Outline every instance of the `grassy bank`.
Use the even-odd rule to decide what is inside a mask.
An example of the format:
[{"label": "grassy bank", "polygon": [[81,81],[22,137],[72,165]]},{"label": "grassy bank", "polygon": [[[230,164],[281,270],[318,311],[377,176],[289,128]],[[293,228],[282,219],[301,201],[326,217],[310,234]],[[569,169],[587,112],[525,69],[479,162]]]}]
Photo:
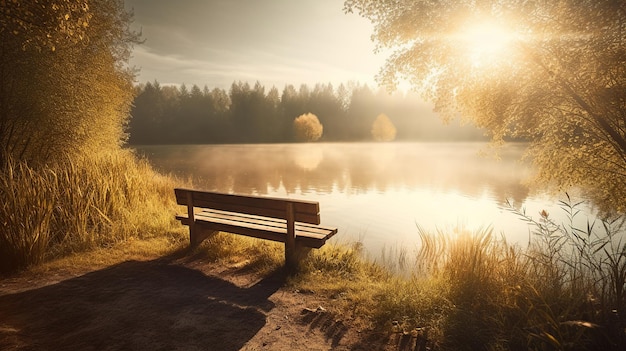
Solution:
[{"label": "grassy bank", "polygon": [[[487,229],[479,232],[432,233],[420,231],[423,247],[414,254],[414,264],[403,275],[395,274],[388,267],[361,260],[357,249],[336,248],[321,251],[311,257],[308,268],[298,282],[310,289],[341,297],[347,311],[368,317],[374,328],[383,329],[419,347],[453,350],[623,350],[626,346],[624,307],[624,280],[626,276],[626,253],[623,238],[623,223],[608,220],[596,225],[589,223],[583,231],[569,224],[557,225],[551,221],[547,213],[543,212],[538,221],[519,213],[534,230],[534,240],[528,248],[513,247]],[[563,203],[563,208],[573,216],[579,215],[574,205]],[[406,261],[405,255],[398,255],[399,260]]]},{"label": "grassy bank", "polygon": [[[304,262],[300,273],[288,281],[293,288],[313,292],[334,301],[329,308],[365,328],[375,330],[412,345],[413,349],[472,350],[622,350],[626,345],[624,309],[626,305],[626,251],[623,221],[600,221],[576,229],[574,218],[580,215],[576,204],[563,202],[562,206],[570,218],[570,223],[555,224],[544,211],[537,220],[518,212],[533,231],[533,242],[526,248],[514,247],[490,231],[434,233],[417,230],[423,244],[419,252],[398,252],[394,259],[377,262],[366,259],[359,243],[348,245],[327,245],[320,250],[314,250]],[[174,220],[175,204],[172,190],[176,182],[153,171],[148,164],[123,151],[118,154],[68,161],[53,167],[34,169],[19,163],[10,163],[0,177],[0,192],[4,199],[0,211],[0,264],[3,271],[11,271],[62,257],[56,264],[84,265],[116,263],[120,260],[162,256],[180,249],[186,245],[187,230]],[[220,233],[206,241],[195,253],[208,261],[248,268],[264,274],[282,266],[284,257],[283,245]],[[87,251],[88,255],[69,255]]]},{"label": "grassy bank", "polygon": [[114,154],[97,155],[69,160],[50,166],[34,168],[20,162],[9,161],[0,174],[0,192],[3,201],[0,207],[0,252],[0,271],[9,272],[72,253],[106,246],[132,238],[147,238],[155,236],[180,236],[184,231],[173,221],[174,203],[172,192],[174,181],[153,171],[146,161],[138,161],[130,151],[120,151]]},{"label": "grassy bank", "polygon": [[[331,308],[341,317],[357,321],[361,328],[375,330],[415,349],[467,350],[622,350],[626,346],[625,333],[626,321],[621,313],[625,299],[623,289],[626,270],[626,253],[620,239],[623,234],[622,224],[605,222],[581,230],[552,223],[544,212],[538,221],[523,216],[534,230],[534,240],[528,248],[513,246],[487,229],[477,232],[419,232],[423,243],[421,251],[397,253],[397,263],[388,260],[381,264],[364,258],[361,245],[327,245],[319,250],[314,250],[304,263],[301,272],[288,282],[297,290],[313,292],[334,301]],[[269,271],[282,265],[282,245],[228,235],[219,235],[201,246],[200,250],[208,259],[226,264],[248,265],[260,270]]]}]

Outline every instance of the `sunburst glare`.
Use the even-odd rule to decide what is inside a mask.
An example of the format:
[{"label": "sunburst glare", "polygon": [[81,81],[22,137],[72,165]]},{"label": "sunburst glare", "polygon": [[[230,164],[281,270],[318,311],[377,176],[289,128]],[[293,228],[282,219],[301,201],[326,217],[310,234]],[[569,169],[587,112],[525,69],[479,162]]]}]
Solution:
[{"label": "sunburst glare", "polygon": [[460,47],[466,52],[469,60],[474,67],[485,67],[494,65],[506,58],[515,40],[515,33],[506,26],[492,22],[487,21],[483,21],[479,23],[469,23],[460,27],[460,33],[455,37],[460,43]]}]

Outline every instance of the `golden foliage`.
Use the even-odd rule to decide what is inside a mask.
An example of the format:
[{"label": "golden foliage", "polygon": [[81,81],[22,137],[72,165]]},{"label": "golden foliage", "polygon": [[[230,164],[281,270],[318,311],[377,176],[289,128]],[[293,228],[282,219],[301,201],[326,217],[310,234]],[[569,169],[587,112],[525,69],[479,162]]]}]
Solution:
[{"label": "golden foliage", "polygon": [[304,141],[316,141],[320,139],[323,133],[323,128],[322,124],[318,120],[317,116],[311,113],[307,113],[299,116],[295,119],[293,123],[294,133],[297,140]]},{"label": "golden foliage", "polygon": [[392,121],[384,114],[379,114],[372,124],[371,134],[375,141],[392,141],[395,139],[397,131]]},{"label": "golden foliage", "polygon": [[0,0],[0,31],[2,35],[14,36],[17,40],[14,44],[24,51],[32,49],[40,51],[54,51],[58,48],[62,49],[69,45],[75,44],[87,38],[87,29],[90,25],[93,14],[89,7],[89,0],[58,0],[54,2],[38,0],[25,1],[5,0]]},{"label": "golden foliage", "polygon": [[0,36],[4,46],[0,53],[0,70],[3,74],[0,83],[2,97],[0,105],[0,161],[9,157],[19,160],[42,163],[60,160],[67,156],[119,147],[124,138],[124,130],[133,96],[132,82],[134,75],[126,66],[131,47],[137,38],[128,28],[130,17],[120,0],[107,0],[88,3],[80,0],[64,0],[51,5],[41,1],[25,2],[7,2],[8,7],[0,12]]},{"label": "golden foliage", "polygon": [[[626,71],[625,67],[626,35],[622,24],[626,22],[626,2],[609,0],[575,0],[531,2],[520,0],[416,2],[388,0],[346,0],[344,10],[357,12],[371,21],[375,27],[373,37],[379,48],[393,49],[378,78],[383,85],[394,87],[400,78],[406,78],[432,102],[445,119],[457,115],[488,131],[495,142],[511,139],[526,140],[532,144],[528,154],[540,172],[534,184],[560,190],[573,186],[582,187],[591,199],[605,212],[626,212]],[[502,38],[498,47],[486,47],[466,35],[473,28],[484,23],[490,23],[489,31],[481,30],[474,35],[493,36],[496,28],[506,28],[507,36]]]}]

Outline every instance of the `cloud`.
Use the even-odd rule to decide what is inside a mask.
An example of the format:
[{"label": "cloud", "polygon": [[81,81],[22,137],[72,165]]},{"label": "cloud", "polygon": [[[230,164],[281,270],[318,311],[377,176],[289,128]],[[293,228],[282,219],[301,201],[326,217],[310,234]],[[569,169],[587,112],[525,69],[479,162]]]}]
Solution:
[{"label": "cloud", "polygon": [[161,0],[127,0],[127,7],[134,7],[136,19],[135,28],[141,28],[146,42],[136,47],[131,64],[140,67],[139,81],[181,82],[227,88],[234,81],[241,80],[251,82],[258,80],[265,85],[310,84],[330,82],[335,83],[355,80],[370,84],[385,58],[373,54],[373,45],[369,40],[371,29],[368,22],[354,15],[344,15],[341,10],[342,0],[324,1],[310,0],[302,1],[274,0],[265,2],[261,5],[255,1],[210,1],[190,0],[177,2]]},{"label": "cloud", "polygon": [[275,54],[264,52],[254,52],[255,61],[251,61],[234,52],[224,53],[219,53],[220,56],[230,56],[230,60],[203,60],[190,58],[182,55],[163,55],[156,52],[147,47],[139,47],[135,48],[134,57],[130,64],[140,65],[142,81],[151,81],[156,79],[163,83],[181,83],[203,85],[212,87],[229,88],[233,81],[239,80],[251,82],[258,81],[267,86],[273,85],[281,88],[288,84],[298,85],[304,83],[310,84],[331,82],[337,85],[342,82],[353,80],[370,83],[372,74],[348,70],[329,64],[321,62],[291,57],[279,57]]}]

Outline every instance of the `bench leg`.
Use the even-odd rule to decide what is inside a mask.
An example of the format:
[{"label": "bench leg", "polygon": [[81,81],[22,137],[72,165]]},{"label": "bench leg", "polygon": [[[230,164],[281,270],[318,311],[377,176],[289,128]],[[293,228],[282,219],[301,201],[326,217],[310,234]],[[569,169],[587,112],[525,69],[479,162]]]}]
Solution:
[{"label": "bench leg", "polygon": [[300,262],[311,252],[311,248],[298,245],[292,248],[286,245],[285,248],[285,263],[286,267],[289,272],[296,272],[300,267]]},{"label": "bench leg", "polygon": [[219,232],[215,231],[204,229],[199,228],[196,226],[193,231],[190,231],[190,246],[191,248],[195,248],[201,244],[204,240],[213,236]]},{"label": "bench leg", "polygon": [[297,269],[298,262],[295,247],[291,246],[286,243],[285,246],[285,265],[286,269],[290,272],[295,272]]},{"label": "bench leg", "polygon": [[306,258],[309,254],[311,252],[312,248],[298,245],[296,248],[296,258],[298,262],[300,262]]}]

